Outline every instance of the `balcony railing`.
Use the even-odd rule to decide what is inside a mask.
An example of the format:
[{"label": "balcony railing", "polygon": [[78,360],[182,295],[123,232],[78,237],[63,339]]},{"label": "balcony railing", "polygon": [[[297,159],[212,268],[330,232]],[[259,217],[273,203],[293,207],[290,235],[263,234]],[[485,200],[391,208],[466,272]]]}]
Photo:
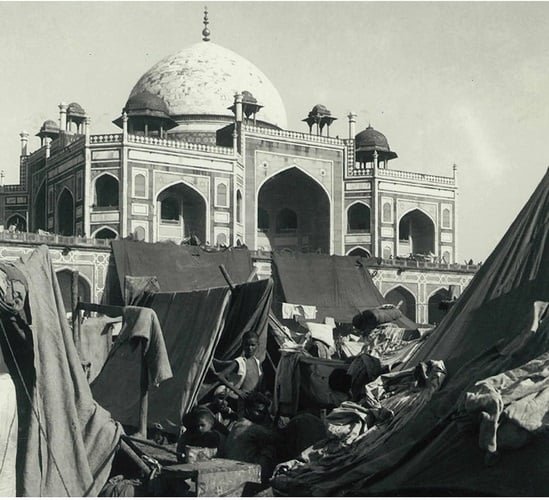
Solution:
[{"label": "balcony railing", "polygon": [[25,185],[17,184],[10,184],[6,185],[0,186],[0,192],[7,193],[11,192],[18,193],[25,193],[26,191],[26,187]]},{"label": "balcony railing", "polygon": [[111,240],[91,238],[78,236],[63,236],[55,234],[43,233],[15,232],[5,231],[0,231],[0,241],[4,242],[35,243],[50,245],[83,246],[100,247],[108,248]]},{"label": "balcony railing", "polygon": [[128,141],[134,143],[155,145],[180,149],[195,151],[208,152],[218,154],[234,156],[234,151],[232,148],[202,144],[193,143],[178,141],[170,139],[163,139],[155,137],[140,136],[134,135],[128,135]]},{"label": "balcony railing", "polygon": [[[378,168],[375,173],[378,178],[397,179],[417,181],[424,183],[443,185],[453,187],[456,185],[455,179],[452,177],[441,176],[429,174],[382,168]],[[353,167],[349,168],[348,176],[353,177],[370,177],[374,175],[374,169],[371,167],[363,167],[360,163],[356,163]]]},{"label": "balcony railing", "polygon": [[293,131],[264,128],[250,125],[244,125],[244,130],[247,132],[284,138],[296,139],[296,140],[328,144],[343,146],[345,144],[344,140],[334,137],[316,135]]},{"label": "balcony railing", "polygon": [[116,143],[120,143],[122,140],[122,134],[101,134],[99,135],[90,135],[89,140],[90,144],[95,144]]}]

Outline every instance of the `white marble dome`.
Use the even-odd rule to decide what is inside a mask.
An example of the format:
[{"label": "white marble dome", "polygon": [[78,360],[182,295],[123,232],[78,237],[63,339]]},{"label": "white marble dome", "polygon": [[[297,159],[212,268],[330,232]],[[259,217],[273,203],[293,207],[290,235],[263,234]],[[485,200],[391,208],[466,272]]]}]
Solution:
[{"label": "white marble dome", "polygon": [[209,41],[202,41],[161,60],[142,76],[131,91],[130,98],[145,91],[161,97],[167,105],[171,116],[176,120],[197,117],[227,117],[232,120],[233,114],[228,108],[234,103],[234,94],[246,90],[252,93],[260,105],[264,106],[257,114],[257,120],[285,129],[287,125],[286,111],[279,93],[267,77],[252,63],[235,53]]}]

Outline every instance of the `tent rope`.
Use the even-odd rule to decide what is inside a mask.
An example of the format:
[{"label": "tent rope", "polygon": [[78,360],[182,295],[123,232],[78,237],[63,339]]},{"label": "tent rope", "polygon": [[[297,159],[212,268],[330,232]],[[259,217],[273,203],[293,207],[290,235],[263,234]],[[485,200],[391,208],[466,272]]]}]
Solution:
[{"label": "tent rope", "polygon": [[51,448],[45,431],[37,411],[33,403],[29,390],[26,385],[19,365],[16,358],[9,339],[5,330],[2,319],[0,321],[0,325],[3,335],[8,347],[16,368],[20,380],[23,386],[27,398],[30,404],[33,413],[38,423],[39,429],[42,434],[45,441],[48,452],[53,462],[67,496],[72,496],[67,487],[60,469],[55,458],[55,456]]}]

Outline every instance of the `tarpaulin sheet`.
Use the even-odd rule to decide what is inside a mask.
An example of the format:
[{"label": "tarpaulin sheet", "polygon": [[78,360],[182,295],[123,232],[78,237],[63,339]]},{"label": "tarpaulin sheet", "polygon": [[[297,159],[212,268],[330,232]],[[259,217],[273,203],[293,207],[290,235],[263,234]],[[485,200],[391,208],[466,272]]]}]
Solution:
[{"label": "tarpaulin sheet", "polygon": [[500,339],[509,339],[521,331],[530,315],[532,304],[537,300],[548,300],[549,293],[549,170],[535,191],[497,246],[452,308],[410,361],[409,366],[426,359],[444,359],[450,371],[465,360],[491,346]]},{"label": "tarpaulin sheet", "polygon": [[234,283],[241,283],[246,281],[252,270],[252,263],[249,250],[245,248],[233,248],[220,251],[207,251],[197,246],[179,245],[171,242],[148,243],[121,239],[111,241],[121,291],[125,289],[125,277],[156,276],[162,292],[171,292],[188,291],[222,286],[227,285],[219,269],[220,264],[224,266]]},{"label": "tarpaulin sheet", "polygon": [[[386,302],[374,284],[363,259],[355,256],[333,256],[314,254],[284,254],[274,253],[273,261],[284,301],[292,304],[313,305],[317,307],[317,322],[323,322],[328,317],[332,317],[337,321],[343,323],[351,323],[354,316],[366,309],[376,308]],[[400,326],[406,328],[417,328],[416,324],[404,316],[395,322]]]},{"label": "tarpaulin sheet", "polygon": [[216,359],[225,360],[233,359],[241,354],[242,342],[242,337],[245,332],[253,329],[259,336],[259,343],[256,357],[262,362],[265,358],[267,338],[268,318],[271,307],[273,292],[273,281],[268,279],[237,285],[231,295],[231,300],[229,310],[220,340],[215,352]]},{"label": "tarpaulin sheet", "polygon": [[[465,427],[455,418],[460,400],[477,382],[518,367],[549,351],[549,324],[546,318],[535,333],[531,331],[531,325],[540,323],[531,319],[535,301],[549,301],[549,170],[538,187],[500,242],[457,302],[424,345],[406,365],[412,366],[415,361],[430,358],[447,359],[448,378],[444,386],[422,412],[404,428],[390,436],[385,445],[383,458],[385,465],[378,475],[351,486],[347,493],[355,495],[453,495],[538,496],[547,494],[547,471],[549,467],[548,433],[537,434],[519,449],[501,451],[491,464],[486,462],[486,451],[479,447],[479,423]],[[364,476],[369,464],[356,463],[353,467],[357,477]],[[338,494],[350,486],[342,481],[338,484]]]},{"label": "tarpaulin sheet", "polygon": [[[167,431],[176,432],[180,425],[182,416],[188,412],[196,401],[198,391],[213,357],[214,352],[219,340],[229,301],[229,288],[225,287],[189,292],[151,294],[146,306],[155,311],[161,326],[168,355],[174,377],[161,383],[158,387],[149,387],[148,424],[160,423]],[[105,401],[105,405],[117,420],[126,425],[137,426],[139,417],[140,379],[136,374],[140,373],[141,359],[141,349],[136,347],[132,353],[125,351],[125,358],[121,359],[114,353],[107,361],[101,372],[92,385],[93,393],[98,401]],[[128,364],[134,367],[129,371]]]},{"label": "tarpaulin sheet", "polygon": [[[66,318],[61,293],[47,248],[42,246],[20,260],[16,265],[25,276],[28,288],[28,300],[32,321],[31,326],[21,319],[11,322],[3,317],[3,325],[8,336],[12,338],[19,336],[32,344],[32,357],[16,364],[28,367],[24,372],[33,371],[35,376],[23,373],[31,399],[32,411],[26,410],[20,421],[18,444],[17,496],[96,496],[107,481],[110,472],[112,459],[122,432],[121,426],[112,420],[110,414],[94,401],[77,353]],[[18,398],[18,402],[27,398],[25,394]],[[16,386],[21,392],[21,380]],[[16,350],[16,357],[23,351]],[[6,358],[5,345],[3,349]]]}]

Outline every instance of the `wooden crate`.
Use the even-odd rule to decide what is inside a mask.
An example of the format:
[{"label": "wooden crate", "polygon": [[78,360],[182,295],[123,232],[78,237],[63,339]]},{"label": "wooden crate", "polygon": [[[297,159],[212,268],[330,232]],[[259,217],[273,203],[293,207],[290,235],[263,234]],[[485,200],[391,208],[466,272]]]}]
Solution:
[{"label": "wooden crate", "polygon": [[[216,458],[208,461],[189,464],[177,464],[163,467],[161,475],[162,481],[171,491],[176,491],[181,495],[185,494],[200,497],[240,496],[247,482],[260,483],[261,477],[261,467],[257,464],[253,464],[227,459]],[[190,482],[190,490],[186,487]]]}]

